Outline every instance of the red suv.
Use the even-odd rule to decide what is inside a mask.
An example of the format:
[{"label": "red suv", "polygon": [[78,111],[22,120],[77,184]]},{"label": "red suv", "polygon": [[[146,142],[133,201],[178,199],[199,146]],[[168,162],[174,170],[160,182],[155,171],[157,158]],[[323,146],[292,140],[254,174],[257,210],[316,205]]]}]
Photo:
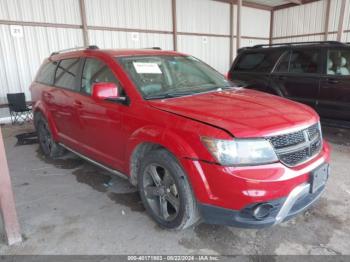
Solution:
[{"label": "red suv", "polygon": [[59,157],[67,149],[89,161],[127,179],[139,189],[140,195],[148,214],[164,228],[179,229],[188,227],[199,221],[252,228],[258,228],[273,225],[286,220],[304,210],[319,198],[324,189],[328,176],[329,146],[322,138],[318,115],[309,107],[283,98],[252,90],[235,87],[218,72],[194,57],[175,52],[151,49],[137,50],[99,50],[96,46],[69,52],[54,53],[45,61],[31,87],[35,116],[35,125],[43,152],[50,157]]}]

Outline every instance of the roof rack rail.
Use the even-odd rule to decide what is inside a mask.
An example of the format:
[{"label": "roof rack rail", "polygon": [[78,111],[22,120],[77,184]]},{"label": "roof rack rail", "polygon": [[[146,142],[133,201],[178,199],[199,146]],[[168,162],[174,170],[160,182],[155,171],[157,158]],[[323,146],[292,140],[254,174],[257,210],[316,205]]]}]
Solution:
[{"label": "roof rack rail", "polygon": [[319,44],[326,44],[341,45],[345,45],[347,44],[337,41],[311,41],[307,42],[292,42],[286,43],[268,44],[262,44],[256,45],[249,48],[261,48],[266,47],[283,46],[291,46],[296,45]]},{"label": "roof rack rail", "polygon": [[148,47],[146,48],[142,48],[144,49],[148,49],[159,50],[163,50],[159,47]]},{"label": "roof rack rail", "polygon": [[87,47],[83,46],[84,47],[78,47],[63,49],[58,51],[52,52],[50,56],[56,55],[62,53],[72,51],[83,50],[88,49],[92,50],[97,49],[99,49],[99,47],[95,45],[91,45]]}]

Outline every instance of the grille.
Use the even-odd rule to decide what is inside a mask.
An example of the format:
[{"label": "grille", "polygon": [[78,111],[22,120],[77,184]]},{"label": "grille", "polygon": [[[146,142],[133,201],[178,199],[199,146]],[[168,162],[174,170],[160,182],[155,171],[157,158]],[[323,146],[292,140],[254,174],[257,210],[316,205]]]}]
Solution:
[{"label": "grille", "polygon": [[300,143],[305,142],[305,138],[303,134],[304,133],[300,131],[298,132],[297,132],[285,135],[281,135],[272,137],[269,138],[270,142],[271,142],[275,149],[278,149],[290,146],[296,145]]},{"label": "grille", "polygon": [[289,166],[295,166],[306,161],[314,156],[319,153],[322,147],[322,137],[320,127],[318,123],[305,129],[295,132],[287,134],[270,137],[267,138],[273,146],[277,155],[281,162]]}]

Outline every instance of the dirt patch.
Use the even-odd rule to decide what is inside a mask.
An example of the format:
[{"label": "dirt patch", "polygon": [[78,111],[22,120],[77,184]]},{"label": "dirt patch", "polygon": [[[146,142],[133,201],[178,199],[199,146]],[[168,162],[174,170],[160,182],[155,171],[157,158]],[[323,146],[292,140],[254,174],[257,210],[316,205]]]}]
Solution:
[{"label": "dirt patch", "polygon": [[240,235],[240,229],[223,226],[216,225],[200,224],[194,228],[195,237],[191,238],[182,238],[178,243],[188,249],[194,250],[198,250],[203,249],[212,250],[219,254],[225,255],[234,254],[243,254],[244,250],[240,250],[240,244],[243,243],[242,238]]},{"label": "dirt patch", "polygon": [[62,169],[74,169],[82,165],[85,161],[82,159],[70,153],[68,153],[63,157],[55,159],[52,159],[48,157],[46,157],[40,148],[41,147],[39,147],[36,152],[36,155],[39,159],[48,164],[54,165],[56,167]]},{"label": "dirt patch", "polygon": [[130,210],[139,212],[143,212],[146,210],[145,209],[142,202],[138,192],[124,193],[119,193],[109,192],[108,195],[108,197],[116,203],[127,207],[131,209]]},{"label": "dirt patch", "polygon": [[108,190],[106,186],[109,182],[111,180],[111,176],[106,173],[106,171],[91,165],[87,163],[84,163],[81,167],[77,169],[72,173],[76,178],[79,183],[83,183],[88,185],[92,188],[100,192],[107,192],[107,189]]},{"label": "dirt patch", "polygon": [[[140,197],[138,193],[134,188],[130,186],[126,186],[126,181],[113,177],[106,171],[100,168],[94,166],[88,163],[86,163],[72,173],[76,178],[79,183],[83,183],[88,185],[95,190],[102,192],[107,193],[107,196],[117,204],[127,207],[132,211],[143,212],[145,211]],[[118,183],[124,184],[123,188],[118,187]]]}]

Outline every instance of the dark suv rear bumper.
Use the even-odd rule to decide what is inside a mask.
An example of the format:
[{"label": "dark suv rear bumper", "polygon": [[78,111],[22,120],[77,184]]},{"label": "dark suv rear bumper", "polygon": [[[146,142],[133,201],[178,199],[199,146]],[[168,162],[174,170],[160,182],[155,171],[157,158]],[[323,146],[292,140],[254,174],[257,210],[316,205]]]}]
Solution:
[{"label": "dark suv rear bumper", "polygon": [[262,228],[278,224],[291,218],[310,207],[322,194],[325,187],[323,187],[314,193],[310,193],[310,183],[304,183],[294,188],[286,198],[282,198],[269,202],[264,202],[273,205],[270,215],[265,218],[260,220],[256,219],[252,216],[252,210],[260,203],[256,203],[241,210],[232,210],[205,204],[200,204],[199,208],[204,222],[210,224],[216,224],[247,228]]}]

